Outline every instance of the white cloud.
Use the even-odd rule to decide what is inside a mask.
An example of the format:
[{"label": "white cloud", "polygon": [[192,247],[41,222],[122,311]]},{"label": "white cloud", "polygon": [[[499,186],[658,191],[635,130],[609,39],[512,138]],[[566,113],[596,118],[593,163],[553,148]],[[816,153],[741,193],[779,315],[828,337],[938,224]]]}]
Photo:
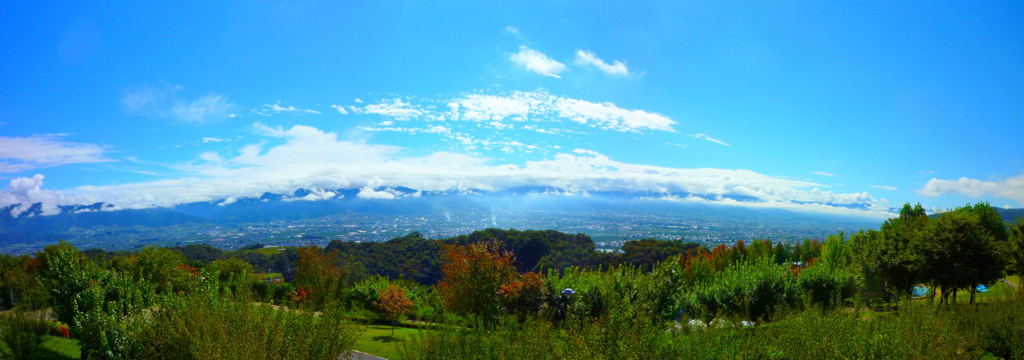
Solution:
[{"label": "white cloud", "polygon": [[336,192],[323,189],[312,189],[310,193],[302,197],[288,197],[281,199],[284,201],[314,201],[327,200],[340,196]]},{"label": "white cloud", "polygon": [[66,142],[61,139],[64,135],[57,134],[23,137],[8,137],[0,136],[0,173],[15,173],[27,170],[79,163],[88,163],[109,162],[113,160],[104,157],[107,147],[102,145]]},{"label": "white cloud", "polygon": [[930,171],[920,170],[916,172],[919,174],[926,175],[933,174],[936,172],[934,171]]},{"label": "white cloud", "polygon": [[870,187],[885,190],[894,191],[898,190],[898,188],[890,186],[878,185],[873,185]]},{"label": "white cloud", "polygon": [[199,155],[199,158],[205,161],[210,162],[220,162],[224,160],[216,153],[211,151],[210,151],[208,152],[204,152]]},{"label": "white cloud", "polygon": [[680,144],[676,143],[666,142],[665,145],[670,146],[677,147],[683,149],[689,148],[687,144]]},{"label": "white cloud", "polygon": [[811,173],[813,174],[823,176],[827,176],[832,177],[837,176],[834,174],[825,172],[815,171]]},{"label": "white cloud", "polygon": [[397,120],[408,120],[420,117],[424,114],[424,110],[420,109],[413,105],[398,98],[388,100],[386,99],[377,104],[373,104],[367,105],[361,108],[352,108],[358,113],[374,114],[393,118]]},{"label": "white cloud", "polygon": [[919,194],[931,197],[937,197],[942,195],[959,193],[974,198],[979,198],[988,195],[997,198],[1016,200],[1019,204],[1024,205],[1024,173],[1001,181],[987,181],[963,177],[956,180],[946,180],[933,178],[927,182],[923,188],[917,191]]},{"label": "white cloud", "polygon": [[62,205],[66,202],[62,193],[41,189],[43,182],[44,176],[39,173],[30,178],[26,177],[12,179],[7,187],[0,192],[0,207],[7,207],[12,205],[16,205],[9,212],[11,216],[16,217],[27,211],[34,203],[42,203],[42,215],[51,215],[59,213],[58,205]]},{"label": "white cloud", "polygon": [[400,132],[412,135],[419,133],[442,134],[447,134],[451,132],[450,128],[443,126],[437,125],[433,126],[420,128],[416,127],[391,127],[387,126],[377,127],[371,127],[359,126],[358,129],[366,131],[379,132]]},{"label": "white cloud", "polygon": [[[852,207],[871,214],[888,211],[884,200],[878,201],[866,193],[837,193],[819,190],[823,185],[808,181],[784,179],[747,170],[715,169],[684,169],[618,162],[592,150],[579,149],[519,165],[493,163],[491,159],[460,153],[441,151],[422,156],[405,154],[403,148],[339,139],[337,134],[302,125],[285,128],[254,123],[251,129],[257,135],[283,139],[284,143],[274,147],[261,142],[246,145],[233,157],[223,157],[214,153],[204,153],[196,163],[180,166],[177,170],[191,174],[187,177],[105,186],[86,186],[54,192],[40,189],[42,177],[16,179],[0,197],[0,207],[29,201],[44,202],[44,211],[55,211],[58,204],[89,204],[100,202],[112,204],[114,209],[161,207],[187,203],[258,197],[264,193],[291,194],[297,189],[317,189],[309,200],[333,198],[334,189],[360,189],[360,198],[398,198],[406,195],[393,189],[403,187],[425,192],[438,191],[463,193],[500,191],[528,187],[549,189],[553,193],[572,194],[615,192],[658,194],[666,196],[695,196],[720,202],[734,201],[743,206],[781,206],[789,208],[824,209]],[[496,140],[474,140],[466,136],[470,144],[493,147],[503,151],[533,151],[538,147],[510,139]]]},{"label": "white cloud", "polygon": [[518,35],[520,32],[520,31],[517,27],[510,25],[503,30],[506,34],[507,33]]},{"label": "white cloud", "polygon": [[709,137],[707,135],[700,133],[691,136],[700,139],[702,139],[716,143],[726,146],[731,146],[731,145],[721,140]]},{"label": "white cloud", "polygon": [[226,97],[212,92],[191,100],[181,95],[185,88],[181,85],[173,86],[166,83],[159,87],[145,85],[127,90],[122,96],[121,102],[127,112],[134,115],[171,119],[184,122],[200,124],[235,116],[231,111],[237,107],[228,101]]},{"label": "white cloud", "polygon": [[282,106],[277,103],[273,104],[264,104],[263,107],[268,110],[276,113],[287,112],[302,112],[314,114],[321,114],[320,112],[315,110],[309,109],[300,109],[290,105],[288,106]]},{"label": "white cloud", "polygon": [[605,73],[611,75],[629,76],[629,72],[625,63],[617,60],[612,63],[614,64],[608,64],[591,52],[582,50],[577,50],[576,54],[575,63],[576,65],[587,66],[592,66]]},{"label": "white cloud", "polygon": [[216,142],[216,143],[223,142],[232,141],[229,139],[220,138],[212,137],[203,137],[202,140],[203,143]]},{"label": "white cloud", "polygon": [[610,102],[599,103],[556,96],[541,91],[531,92],[517,91],[507,95],[473,94],[464,95],[447,101],[449,110],[446,114],[451,120],[479,121],[491,123],[509,121],[521,122],[526,121],[554,121],[567,120],[580,124],[602,129],[622,132],[648,130],[659,130],[673,132],[674,121],[665,115],[636,109],[623,109]]},{"label": "white cloud", "polygon": [[520,46],[520,51],[510,56],[510,60],[517,65],[521,66],[527,70],[539,74],[556,78],[561,78],[558,74],[566,70],[566,66],[563,64],[550,58],[541,52],[531,49],[525,46]]},{"label": "white cloud", "polygon": [[344,114],[342,115],[348,114],[348,112],[343,105],[331,105],[331,107],[336,109],[339,113]]},{"label": "white cloud", "polygon": [[385,189],[380,191],[375,190],[369,186],[363,186],[359,191],[356,196],[363,199],[385,199],[387,200],[396,199],[398,196],[395,191],[389,189]]}]

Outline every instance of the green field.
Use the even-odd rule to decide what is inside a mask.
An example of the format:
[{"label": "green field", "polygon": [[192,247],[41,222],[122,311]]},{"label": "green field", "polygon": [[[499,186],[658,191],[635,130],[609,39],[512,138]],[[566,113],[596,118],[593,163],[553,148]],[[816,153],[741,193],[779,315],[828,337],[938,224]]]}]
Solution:
[{"label": "green field", "polygon": [[[41,347],[32,354],[32,359],[56,360],[81,359],[81,352],[79,344],[77,340],[71,340],[60,337],[52,336],[44,336]],[[10,351],[6,344],[0,343],[0,358],[8,358]]]},{"label": "green field", "polygon": [[353,349],[366,353],[390,359],[398,357],[398,349],[405,340],[416,336],[421,332],[429,332],[432,330],[427,330],[399,327],[395,328],[393,337],[391,327],[382,325],[367,325],[359,328],[362,332],[353,347]]}]

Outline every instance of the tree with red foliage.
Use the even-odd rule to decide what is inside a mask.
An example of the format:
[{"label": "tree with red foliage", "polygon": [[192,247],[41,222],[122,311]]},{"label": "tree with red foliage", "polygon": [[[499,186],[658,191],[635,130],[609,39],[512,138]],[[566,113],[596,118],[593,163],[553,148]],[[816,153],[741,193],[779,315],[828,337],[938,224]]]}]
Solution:
[{"label": "tree with red foliage", "polygon": [[492,321],[500,314],[503,296],[499,292],[503,285],[507,285],[517,277],[513,264],[513,256],[511,252],[499,250],[497,243],[488,242],[470,244],[465,246],[451,245],[444,249],[442,270],[444,278],[438,286],[443,301],[447,309],[459,313],[476,315],[486,321]]},{"label": "tree with red foliage", "polygon": [[343,275],[341,269],[336,265],[337,250],[323,253],[318,246],[310,244],[298,249],[299,257],[296,262],[295,284],[303,288],[308,294],[302,297],[318,305],[323,305],[337,292]]},{"label": "tree with red foliage", "polygon": [[498,293],[505,310],[509,312],[518,315],[522,320],[527,314],[538,312],[542,303],[543,289],[544,281],[540,274],[534,272],[530,272],[518,276],[506,284],[500,286]]},{"label": "tree with red foliage", "polygon": [[380,308],[384,317],[392,322],[392,336],[394,336],[394,330],[397,324],[398,317],[404,314],[408,313],[413,304],[413,302],[405,296],[405,290],[397,286],[389,284],[386,289],[381,289],[379,293],[379,298],[376,305]]}]

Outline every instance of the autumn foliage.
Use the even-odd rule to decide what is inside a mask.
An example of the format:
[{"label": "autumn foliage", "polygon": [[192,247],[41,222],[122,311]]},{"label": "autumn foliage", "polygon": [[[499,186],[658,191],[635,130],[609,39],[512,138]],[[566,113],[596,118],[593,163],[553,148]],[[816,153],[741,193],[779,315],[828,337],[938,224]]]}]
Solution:
[{"label": "autumn foliage", "polygon": [[404,289],[394,285],[388,285],[387,289],[380,289],[379,298],[376,304],[386,319],[391,320],[393,324],[392,331],[392,336],[394,333],[394,323],[397,322],[399,316],[407,314],[413,305],[412,301],[406,297]]},{"label": "autumn foliage", "polygon": [[300,286],[306,294],[301,299],[318,304],[322,304],[334,296],[341,284],[342,272],[336,263],[337,251],[323,252],[317,246],[310,244],[298,249],[299,257],[296,262],[295,284]]},{"label": "autumn foliage", "polygon": [[537,273],[517,274],[514,265],[514,256],[511,252],[500,250],[497,243],[483,242],[463,246],[451,245],[444,249],[442,270],[444,278],[438,286],[444,304],[447,309],[458,313],[476,315],[487,321],[495,319],[504,308],[513,312],[518,312],[536,308],[540,306],[542,278]]}]

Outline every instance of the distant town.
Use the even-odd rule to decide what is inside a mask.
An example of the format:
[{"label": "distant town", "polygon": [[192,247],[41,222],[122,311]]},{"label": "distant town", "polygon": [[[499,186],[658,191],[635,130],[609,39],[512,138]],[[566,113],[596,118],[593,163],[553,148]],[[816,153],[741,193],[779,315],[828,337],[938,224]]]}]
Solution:
[{"label": "distant town", "polygon": [[[714,244],[756,239],[770,239],[776,241],[792,241],[821,238],[840,231],[851,232],[871,227],[870,223],[865,224],[817,219],[741,217],[712,213],[675,213],[651,211],[525,211],[509,212],[497,210],[487,211],[472,209],[451,213],[440,211],[435,213],[414,215],[347,213],[300,220],[276,220],[264,222],[216,223],[190,223],[155,227],[145,226],[114,226],[72,227],[63,236],[81,248],[101,248],[109,250],[130,250],[150,245],[175,246],[197,243],[206,243],[222,249],[232,249],[256,243],[275,245],[324,244],[332,240],[367,242],[384,241],[417,231],[429,238],[442,238],[465,234],[486,228],[551,229],[569,233],[585,233],[593,238],[598,249],[615,251],[627,240],[645,238]],[[4,244],[2,251],[9,253],[32,253],[45,244]]]}]

